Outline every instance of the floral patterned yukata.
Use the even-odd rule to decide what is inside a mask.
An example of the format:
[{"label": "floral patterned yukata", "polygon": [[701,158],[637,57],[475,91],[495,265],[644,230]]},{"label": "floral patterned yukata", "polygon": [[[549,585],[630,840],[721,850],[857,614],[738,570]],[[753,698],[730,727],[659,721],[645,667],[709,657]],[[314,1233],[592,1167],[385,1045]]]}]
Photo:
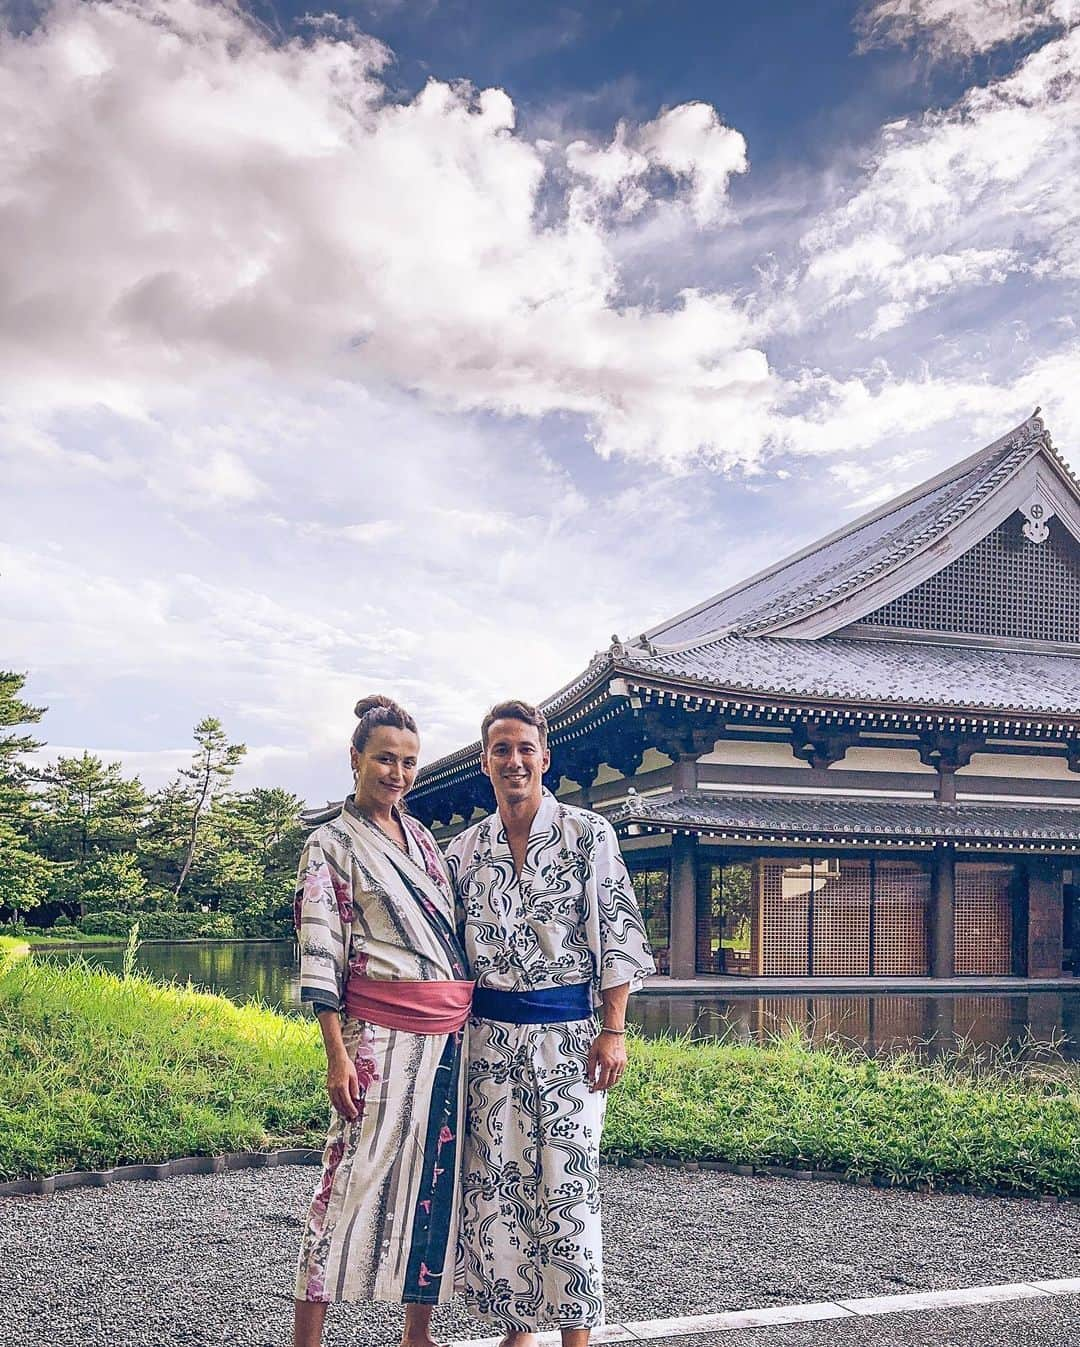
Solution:
[{"label": "floral patterned yukata", "polygon": [[464,957],[453,926],[453,905],[447,874],[433,838],[416,820],[403,815],[409,855],[358,812],[350,799],[338,818],[319,827],[309,838],[300,863],[294,911],[300,944],[301,996],[316,1008],[340,1010],[344,1043],[355,1064],[361,1092],[359,1117],[350,1123],[333,1111],[318,1185],[302,1235],[295,1295],[298,1300],[440,1303],[452,1297],[459,1217],[460,1142],[464,1105],[463,1031],[449,1034],[412,1033],[350,1018],[343,1008],[349,976],[383,980],[464,980]]},{"label": "floral patterned yukata", "polygon": [[[462,1235],[466,1299],[473,1314],[506,1330],[597,1327],[604,1322],[598,1157],[606,1096],[586,1088],[586,1057],[598,1027],[592,1018],[561,1023],[519,1025],[472,1016],[469,1032],[469,1096],[463,1179]],[[471,972],[479,987],[518,992],[588,983],[596,1006],[603,989],[629,983],[633,991],[655,968],[628,875],[612,827],[599,815],[562,804],[546,791],[532,826],[520,880],[498,813],[465,830],[448,845],[447,860],[455,885]]]}]

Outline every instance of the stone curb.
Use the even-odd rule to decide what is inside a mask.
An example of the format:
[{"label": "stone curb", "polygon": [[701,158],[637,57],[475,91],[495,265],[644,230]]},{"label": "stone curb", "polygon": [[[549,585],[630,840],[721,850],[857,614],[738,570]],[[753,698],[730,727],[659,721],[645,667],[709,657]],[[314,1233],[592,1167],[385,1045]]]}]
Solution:
[{"label": "stone curb", "polygon": [[[0,1183],[0,1196],[39,1196],[74,1188],[107,1186],[110,1182],[160,1179],[293,1164],[314,1165],[321,1163],[322,1151],[306,1148],[287,1148],[272,1151],[234,1153],[225,1155],[181,1158],[158,1163],[129,1164],[100,1171],[79,1171]],[[854,1174],[850,1171],[800,1168],[781,1165],[758,1165],[706,1160],[681,1160],[670,1157],[625,1157],[609,1162],[637,1170],[649,1165],[689,1172],[715,1172],[747,1177],[764,1177],[845,1184],[862,1187],[1033,1201],[1048,1205],[1065,1204],[1080,1205],[1080,1197],[1021,1194],[1005,1188],[975,1186],[956,1183],[936,1185],[923,1178],[897,1182],[885,1175]]]},{"label": "stone curb", "polygon": [[30,1179],[23,1179],[0,1183],[0,1196],[41,1196],[68,1189],[105,1186],[113,1181],[158,1180],[181,1176],[214,1174],[226,1171],[300,1164],[314,1165],[321,1163],[322,1151],[308,1148],[287,1148],[272,1151],[234,1153],[225,1155],[181,1158],[158,1163],[131,1164],[98,1171],[76,1171]]}]

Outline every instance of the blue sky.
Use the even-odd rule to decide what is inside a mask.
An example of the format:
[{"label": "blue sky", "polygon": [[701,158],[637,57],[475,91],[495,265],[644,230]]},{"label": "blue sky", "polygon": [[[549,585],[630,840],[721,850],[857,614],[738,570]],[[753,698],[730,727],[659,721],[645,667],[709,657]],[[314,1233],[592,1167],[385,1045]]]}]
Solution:
[{"label": "blue sky", "polygon": [[475,0],[356,0],[312,25],[301,6],[162,0],[0,3],[0,219],[0,465],[8,507],[0,543],[0,664],[27,670],[51,753],[89,747],[160,783],[187,757],[191,724],[211,712],[250,747],[240,782],[287,785],[315,801],[340,791],[354,699],[376,689],[396,694],[418,715],[427,758],[470,740],[485,706],[503,694],[542,698],[581,670],[596,649],[685,608],[997,437],[1040,404],[1067,459],[1080,403],[1075,303],[1080,267],[1080,7],[1072,0],[880,0],[816,5],[651,3],[541,5]]}]

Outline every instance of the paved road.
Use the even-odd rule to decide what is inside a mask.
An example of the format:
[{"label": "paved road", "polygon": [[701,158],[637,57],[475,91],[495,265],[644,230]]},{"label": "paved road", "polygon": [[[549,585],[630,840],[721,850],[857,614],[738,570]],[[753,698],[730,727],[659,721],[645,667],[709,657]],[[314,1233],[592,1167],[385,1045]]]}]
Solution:
[{"label": "paved road", "polygon": [[[896,1293],[1080,1276],[1080,1206],[869,1190],[836,1185],[646,1168],[642,1170],[604,1169],[608,1317],[626,1321]],[[0,1347],[95,1347],[99,1344],[284,1347],[291,1308],[291,1275],[301,1220],[317,1171],[303,1166],[78,1189],[43,1198],[0,1198]],[[1073,1347],[1078,1337],[1076,1298],[722,1334],[717,1347],[811,1347],[871,1343]],[[397,1341],[401,1312],[393,1306],[333,1307],[327,1343],[379,1347]],[[437,1311],[436,1330],[447,1339],[490,1335],[456,1304]]]}]

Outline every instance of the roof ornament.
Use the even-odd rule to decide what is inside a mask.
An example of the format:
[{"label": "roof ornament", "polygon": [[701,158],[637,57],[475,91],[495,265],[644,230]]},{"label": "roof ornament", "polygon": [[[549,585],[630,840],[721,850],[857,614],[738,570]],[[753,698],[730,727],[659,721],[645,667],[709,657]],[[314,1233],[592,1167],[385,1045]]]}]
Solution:
[{"label": "roof ornament", "polygon": [[613,634],[611,638],[611,642],[608,653],[611,657],[616,659],[624,657],[626,653],[626,649],[625,645],[617,634]]},{"label": "roof ornament", "polygon": [[1019,509],[1026,519],[1021,529],[1024,535],[1031,543],[1040,544],[1045,542],[1049,535],[1048,523],[1056,512],[1049,506],[1040,492],[1035,491]]}]

